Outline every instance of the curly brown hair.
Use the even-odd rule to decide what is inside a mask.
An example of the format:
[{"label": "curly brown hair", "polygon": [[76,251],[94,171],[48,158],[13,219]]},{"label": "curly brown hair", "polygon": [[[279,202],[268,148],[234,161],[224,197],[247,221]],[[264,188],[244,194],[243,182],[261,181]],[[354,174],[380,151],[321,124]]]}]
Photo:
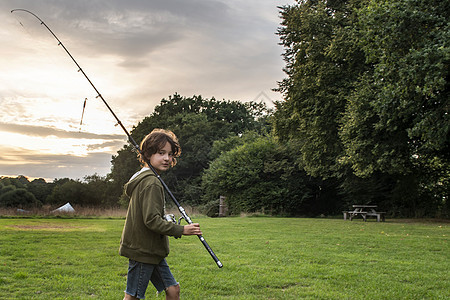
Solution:
[{"label": "curly brown hair", "polygon": [[154,154],[163,149],[167,142],[171,145],[172,155],[173,153],[173,159],[171,165],[172,167],[176,165],[176,157],[179,157],[181,153],[181,148],[179,144],[178,140],[176,136],[173,132],[169,130],[159,129],[155,129],[146,136],[145,136],[140,145],[141,153],[138,154],[138,157],[141,164],[144,165],[150,161],[150,157]]}]

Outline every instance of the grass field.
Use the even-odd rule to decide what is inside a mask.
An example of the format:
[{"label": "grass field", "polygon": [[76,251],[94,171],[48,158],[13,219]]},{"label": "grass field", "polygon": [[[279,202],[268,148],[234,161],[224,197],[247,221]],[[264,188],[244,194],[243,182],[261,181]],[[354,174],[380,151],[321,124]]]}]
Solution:
[{"label": "grass field", "polygon": [[[195,236],[171,240],[171,251],[168,260],[176,279],[181,283],[181,299],[359,299],[450,299],[449,269],[450,265],[449,227],[447,222],[394,221],[390,220],[384,223],[357,220],[347,221],[340,219],[309,219],[254,217],[240,217],[213,219],[200,217],[193,220],[200,223],[206,239],[224,265],[220,270]],[[122,299],[126,281],[127,259],[118,256],[118,246],[124,220],[120,218],[98,219],[42,218],[0,218],[0,299]],[[154,287],[149,286],[146,299],[157,299]]]}]

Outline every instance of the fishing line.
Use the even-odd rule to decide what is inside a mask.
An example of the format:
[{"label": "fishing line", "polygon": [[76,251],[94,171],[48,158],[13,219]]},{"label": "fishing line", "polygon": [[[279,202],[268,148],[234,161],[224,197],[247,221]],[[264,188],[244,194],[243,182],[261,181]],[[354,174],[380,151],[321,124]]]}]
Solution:
[{"label": "fishing line", "polygon": [[[23,17],[19,18],[18,14],[13,14],[17,22],[20,26],[20,30],[22,30],[30,39],[34,39],[32,40],[39,45],[44,45],[45,43],[39,39],[35,39],[37,34],[40,38],[44,37],[43,32],[39,30],[38,30],[33,26],[31,25],[36,23],[34,19],[33,20],[33,21],[30,19],[34,17],[28,17],[30,18]],[[12,10],[11,13],[12,13],[16,10]]]},{"label": "fishing line", "polygon": [[16,15],[14,16],[16,20],[21,26],[24,31],[30,36],[31,36],[31,34],[28,30],[23,24],[22,21],[20,21],[18,17]]}]

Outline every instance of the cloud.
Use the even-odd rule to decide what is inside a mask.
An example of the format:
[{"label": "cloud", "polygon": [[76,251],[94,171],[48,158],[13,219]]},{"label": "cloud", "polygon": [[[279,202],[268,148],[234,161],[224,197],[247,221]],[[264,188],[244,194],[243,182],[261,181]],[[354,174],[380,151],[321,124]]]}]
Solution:
[{"label": "cloud", "polygon": [[0,131],[22,134],[23,135],[44,137],[53,136],[60,138],[86,139],[117,140],[124,141],[124,135],[106,134],[98,134],[86,132],[67,131],[55,128],[40,126],[31,125],[15,124],[9,124],[0,122]]},{"label": "cloud", "polygon": [[103,150],[107,148],[116,150],[114,152],[125,145],[125,141],[123,139],[121,140],[117,140],[107,141],[102,143],[90,144],[87,146],[87,150],[90,151]]},{"label": "cloud", "polygon": [[102,176],[110,172],[110,168],[111,154],[105,153],[90,153],[86,156],[65,155],[57,154],[45,154],[33,151],[29,151],[25,152],[14,149],[8,149],[0,146],[0,175],[14,176],[23,175],[30,177],[43,178],[50,180],[57,178],[82,178],[87,175],[91,175],[96,173]]},{"label": "cloud", "polygon": [[[169,44],[189,38],[191,32],[214,33],[217,28],[232,26],[234,22],[230,21],[231,11],[227,5],[221,1],[207,0],[197,0],[147,1],[141,0],[113,1],[109,0],[99,1],[82,0],[72,1],[54,1],[37,0],[33,1],[3,1],[3,7],[13,8],[24,7],[38,15],[48,25],[52,28],[58,28],[56,34],[62,36],[69,37],[72,43],[83,47],[85,52],[95,53],[112,54],[125,58],[146,55]],[[28,27],[39,27],[39,22],[25,12],[17,11],[15,17]]]},{"label": "cloud", "polygon": [[[140,90],[143,97],[134,100],[145,103],[152,96],[152,106],[156,105],[162,98],[174,93],[199,94],[220,99],[243,100],[250,100],[262,91],[269,93],[282,78],[281,49],[275,34],[278,24],[276,5],[283,5],[282,1],[249,0],[244,2],[240,1],[192,0],[150,1],[138,0],[122,1],[116,0],[90,1],[86,0],[70,1],[52,1],[44,0],[24,1],[3,1],[3,6],[16,7],[25,7],[33,11],[45,21],[83,64],[88,70],[94,80],[108,76],[114,76],[116,81],[122,77],[122,86],[131,85]],[[112,72],[105,74],[106,68],[115,68]],[[95,61],[85,63],[87,58],[93,58]],[[43,27],[36,21],[34,27]],[[92,65],[99,70],[92,70]]]}]

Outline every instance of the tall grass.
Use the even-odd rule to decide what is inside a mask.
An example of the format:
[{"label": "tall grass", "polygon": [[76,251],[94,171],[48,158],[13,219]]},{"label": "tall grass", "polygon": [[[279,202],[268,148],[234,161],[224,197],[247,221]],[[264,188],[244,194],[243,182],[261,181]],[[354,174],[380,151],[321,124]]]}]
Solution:
[{"label": "tall grass", "polygon": [[45,206],[38,208],[32,208],[24,210],[21,210],[13,208],[0,208],[0,216],[7,217],[52,217],[56,216],[77,217],[92,217],[96,218],[100,217],[105,218],[121,218],[126,216],[126,209],[119,207],[104,208],[100,207],[94,207],[74,206],[75,212],[56,212],[54,211],[57,207],[45,205]]},{"label": "tall grass", "polygon": [[[81,217],[82,218],[90,217],[95,218],[126,218],[127,209],[120,207],[113,207],[107,208],[99,207],[73,206],[75,212],[56,212],[54,211],[57,207],[45,205],[45,206],[38,208],[33,208],[25,210],[22,210],[14,208],[0,208],[0,217],[24,217],[28,218],[33,217],[50,217],[61,216],[77,218]],[[199,213],[196,209],[186,205],[184,208],[188,215],[198,215]],[[171,207],[166,210],[168,213],[179,214],[177,207]]]},{"label": "tall grass", "polygon": [[[181,299],[425,299],[450,299],[450,288],[448,270],[450,266],[449,228],[446,222],[416,222],[390,221],[383,223],[355,220],[351,222],[338,219],[308,219],[253,217],[239,217],[214,219],[197,217],[207,241],[225,266],[220,270],[195,236],[171,240],[171,253],[168,258],[173,273],[181,285]],[[122,299],[126,281],[127,260],[117,254],[121,231],[124,222],[123,218],[82,219],[56,218],[9,218],[0,220],[0,299]],[[154,288],[149,286],[146,299],[157,299]]]}]

